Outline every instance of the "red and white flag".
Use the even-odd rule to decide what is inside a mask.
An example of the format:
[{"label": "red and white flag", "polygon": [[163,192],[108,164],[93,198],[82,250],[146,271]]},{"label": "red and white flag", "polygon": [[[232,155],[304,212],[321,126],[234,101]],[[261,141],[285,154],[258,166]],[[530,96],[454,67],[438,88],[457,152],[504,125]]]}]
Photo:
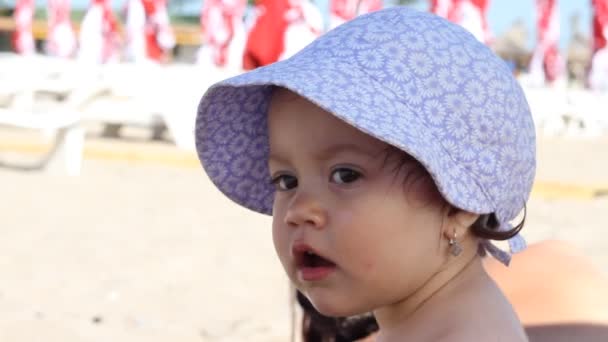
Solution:
[{"label": "red and white flag", "polygon": [[600,89],[608,92],[608,48],[607,44],[608,36],[608,0],[592,0],[592,5],[593,17],[592,21],[593,41],[593,54],[590,72],[589,75],[589,86],[594,89]]},{"label": "red and white flag", "polygon": [[592,21],[593,39],[593,51],[595,52],[605,47],[608,37],[608,0],[592,0],[592,5],[593,17]]},{"label": "red and white flag", "polygon": [[430,11],[434,14],[441,17],[445,18],[451,21],[454,21],[455,9],[457,8],[456,4],[457,0],[430,0]]},{"label": "red and white flag", "polygon": [[290,7],[289,0],[257,0],[255,8],[255,20],[252,27],[249,31],[243,56],[243,69],[249,70],[276,62],[284,51],[284,37],[289,23],[286,15]]},{"label": "red and white flag", "polygon": [[35,53],[35,44],[32,31],[33,20],[33,16],[35,8],[35,0],[18,0],[15,5],[15,10],[13,15],[16,27],[12,39],[13,48],[18,54],[27,55]]},{"label": "red and white flag", "polygon": [[323,32],[323,18],[321,13],[317,6],[309,0],[289,0],[290,7],[286,13],[287,23],[287,27],[284,36],[284,49],[278,59],[281,60],[289,58],[316,39]]},{"label": "red and white flag", "polygon": [[46,50],[49,55],[57,57],[71,57],[75,52],[77,44],[75,33],[70,18],[70,0],[48,0],[47,13],[48,11],[48,29]]},{"label": "red and white flag", "polygon": [[487,21],[487,12],[489,5],[489,0],[459,0],[460,12],[459,10],[460,19],[459,23],[473,34],[480,41],[489,44],[492,38],[489,29]]},{"label": "red and white flag", "polygon": [[114,60],[118,60],[120,56],[120,43],[121,39],[117,21],[112,11],[110,0],[93,0],[81,24],[79,35],[79,43],[80,43],[78,55],[79,60],[99,64]]},{"label": "red and white flag", "polygon": [[125,15],[126,45],[126,56],[129,61],[138,62],[147,61],[146,48],[146,41],[144,32],[146,23],[146,15],[143,4],[141,0],[128,0],[124,9]]},{"label": "red and white flag", "polygon": [[202,31],[203,44],[199,52],[198,63],[206,63],[205,59],[210,59],[214,65],[222,67],[229,65],[227,64],[240,67],[242,63],[242,57],[244,46],[244,40],[245,30],[243,20],[246,7],[246,0],[205,0],[202,7],[200,20]]},{"label": "red and white flag", "polygon": [[174,34],[170,24],[167,8],[167,0],[142,0],[146,16],[145,36],[146,38],[146,50],[148,58],[158,62],[162,61],[167,57],[166,53],[176,45]]},{"label": "red and white flag", "polygon": [[248,35],[243,60],[243,69],[249,70],[275,62],[290,57],[321,34],[323,27],[322,15],[316,6],[308,0],[259,0],[256,4],[256,19]]},{"label": "red and white flag", "polygon": [[492,36],[487,23],[487,11],[489,7],[489,0],[431,0],[430,7],[430,11],[437,15],[445,18],[464,27],[476,37],[480,41],[486,44],[491,44]]},{"label": "red and white flag", "polygon": [[127,42],[129,54],[132,60],[137,61],[147,60],[156,62],[160,62],[164,60],[167,52],[175,46],[175,38],[169,20],[166,0],[129,0],[127,7]]},{"label": "red and white flag", "polygon": [[383,5],[382,0],[330,0],[330,28],[333,28],[347,21],[352,19],[361,14],[369,13],[375,11],[382,9]]},{"label": "red and white flag", "polygon": [[559,6],[557,0],[536,0],[537,22],[537,32],[538,40],[530,64],[530,73],[534,79],[538,79],[542,82],[552,83],[563,75],[564,67],[562,59],[559,52],[559,36],[560,32],[559,21]]}]

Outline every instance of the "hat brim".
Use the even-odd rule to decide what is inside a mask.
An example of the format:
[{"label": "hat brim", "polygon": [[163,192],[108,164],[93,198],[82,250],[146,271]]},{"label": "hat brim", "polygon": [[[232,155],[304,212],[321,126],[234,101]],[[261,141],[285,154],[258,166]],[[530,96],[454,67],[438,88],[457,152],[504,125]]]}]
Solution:
[{"label": "hat brim", "polygon": [[[213,86],[205,93],[199,105],[195,133],[197,151],[204,169],[212,181],[222,193],[238,204],[259,213],[272,214],[274,186],[270,184],[267,160],[269,151],[268,143],[267,113],[273,86],[283,87],[303,97],[352,126],[407,153],[421,163],[432,177],[439,191],[449,203],[461,209],[480,214],[493,212],[493,201],[477,181],[476,176],[454,161],[440,140],[417,113],[423,108],[414,108],[405,102],[389,87],[376,81],[368,72],[335,58],[326,58],[321,61],[308,55],[304,51],[288,60],[280,62],[228,79]],[[342,73],[335,73],[334,70],[348,71],[349,79],[345,80]]]}]

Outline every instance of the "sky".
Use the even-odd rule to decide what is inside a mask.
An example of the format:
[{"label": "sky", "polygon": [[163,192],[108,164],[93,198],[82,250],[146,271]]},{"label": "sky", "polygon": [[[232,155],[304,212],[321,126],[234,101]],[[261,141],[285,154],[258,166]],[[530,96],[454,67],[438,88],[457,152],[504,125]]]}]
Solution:
[{"label": "sky", "polygon": [[[536,37],[536,16],[534,4],[536,0],[490,0],[490,6],[488,12],[488,22],[491,30],[494,36],[498,36],[505,32],[516,20],[521,19],[529,30],[529,40],[528,44],[531,48]],[[590,35],[591,31],[591,0],[559,0],[560,12],[560,47],[565,48],[570,40],[571,34],[571,27],[570,19],[573,14],[578,13],[580,19],[579,30],[586,35]],[[429,9],[425,1],[421,1],[420,9]]]},{"label": "sky", "polygon": [[[503,33],[511,26],[513,22],[519,18],[523,20],[530,33],[528,45],[531,47],[536,36],[535,23],[535,15],[534,6],[535,0],[490,0],[490,6],[488,14],[488,20],[491,30],[494,35],[499,35]],[[575,12],[580,15],[580,29],[584,34],[588,35],[591,30],[590,24],[591,16],[590,4],[592,0],[559,0],[560,10],[560,46],[563,48],[567,46],[571,36],[571,28],[570,18]],[[91,0],[72,0],[73,7],[85,7]],[[127,0],[112,0],[113,6],[120,9]],[[429,7],[426,1],[421,0],[415,7],[425,10]],[[193,3],[192,10],[198,12],[199,6],[196,1],[189,1]],[[44,6],[47,2],[44,0],[36,0],[38,6]],[[14,0],[0,0],[0,2],[10,3],[14,3]]]},{"label": "sky", "polygon": [[[530,47],[536,38],[534,0],[493,0],[488,15],[488,19],[492,32],[496,35],[501,33],[508,29],[514,20],[521,17],[530,31]],[[572,32],[570,19],[573,14],[578,14],[580,18],[579,30],[586,35],[591,35],[591,0],[559,0],[560,12],[560,47],[565,48],[570,40]]]}]

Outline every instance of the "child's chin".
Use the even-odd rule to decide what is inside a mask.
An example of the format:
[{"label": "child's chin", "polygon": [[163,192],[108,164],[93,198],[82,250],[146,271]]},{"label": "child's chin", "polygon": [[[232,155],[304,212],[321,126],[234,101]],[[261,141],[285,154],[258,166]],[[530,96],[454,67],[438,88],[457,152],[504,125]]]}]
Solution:
[{"label": "child's chin", "polygon": [[362,308],[358,308],[353,305],[352,301],[345,302],[331,301],[324,300],[317,298],[308,297],[311,302],[317,311],[322,314],[326,316],[333,317],[345,317],[359,315],[363,314],[370,311]]}]

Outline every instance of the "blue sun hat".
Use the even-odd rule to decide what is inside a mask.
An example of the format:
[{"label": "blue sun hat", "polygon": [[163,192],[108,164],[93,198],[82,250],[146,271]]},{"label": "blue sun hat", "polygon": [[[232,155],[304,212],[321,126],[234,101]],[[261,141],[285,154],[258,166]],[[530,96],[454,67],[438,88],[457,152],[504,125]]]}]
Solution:
[{"label": "blue sun hat", "polygon": [[[444,198],[453,206],[477,214],[495,213],[501,231],[512,229],[511,223],[523,209],[530,193],[535,173],[535,130],[529,107],[522,90],[505,63],[463,28],[435,15],[403,7],[393,7],[358,17],[326,33],[291,58],[220,82],[209,88],[199,104],[196,122],[196,148],[203,167],[214,184],[228,197],[240,205],[260,213],[271,214],[274,188],[269,182],[267,112],[273,86],[285,87],[314,103],[347,123],[372,136],[404,151],[419,161],[428,171]],[[507,265],[511,255],[484,240],[482,247]],[[525,247],[525,242],[518,234],[509,240],[511,254]]]}]

